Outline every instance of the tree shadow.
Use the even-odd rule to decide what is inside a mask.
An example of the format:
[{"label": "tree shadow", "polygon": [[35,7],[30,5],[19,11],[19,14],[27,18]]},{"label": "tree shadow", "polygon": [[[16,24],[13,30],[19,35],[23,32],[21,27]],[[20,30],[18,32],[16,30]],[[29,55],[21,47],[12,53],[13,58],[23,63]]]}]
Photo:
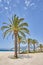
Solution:
[{"label": "tree shadow", "polygon": [[13,56],[15,55],[9,55],[8,58],[13,59],[18,59],[18,56],[17,58],[15,57]]},{"label": "tree shadow", "polygon": [[31,58],[33,57],[27,54],[21,54],[20,53],[19,58],[22,59],[26,58],[27,59]]},{"label": "tree shadow", "polygon": [[28,59],[33,57],[28,54],[18,54],[18,57],[17,58],[13,56],[15,55],[9,55],[8,58],[12,59],[24,59],[24,58]]}]

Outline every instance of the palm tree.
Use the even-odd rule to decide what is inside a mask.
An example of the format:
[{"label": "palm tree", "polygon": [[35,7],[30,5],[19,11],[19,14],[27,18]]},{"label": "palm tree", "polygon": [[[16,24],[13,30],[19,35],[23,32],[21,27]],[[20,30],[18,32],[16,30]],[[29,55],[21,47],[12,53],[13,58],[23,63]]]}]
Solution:
[{"label": "palm tree", "polygon": [[18,34],[18,40],[17,40],[19,47],[18,46],[19,52],[20,55],[20,43],[25,43],[25,41],[26,37],[20,36]]},{"label": "palm tree", "polygon": [[28,52],[30,52],[30,45],[32,41],[32,39],[30,38],[27,39],[28,45]]},{"label": "palm tree", "polygon": [[37,45],[38,41],[34,39],[33,38],[32,43],[34,47],[33,51],[34,50],[35,53],[35,45],[36,43]]},{"label": "palm tree", "polygon": [[39,46],[40,48],[41,53],[42,51],[43,45],[41,44]]},{"label": "palm tree", "polygon": [[1,28],[2,31],[4,31],[3,35],[4,33],[3,37],[5,38],[5,36],[9,33],[10,35],[13,31],[13,35],[15,40],[14,42],[15,46],[15,50],[14,57],[18,58],[17,57],[17,40],[18,34],[22,34],[20,35],[25,36],[25,33],[29,34],[29,31],[27,27],[28,27],[28,24],[25,22],[23,22],[24,18],[19,18],[18,16],[14,15],[12,18],[12,20],[9,19],[9,24],[5,22],[3,22],[3,24]]},{"label": "palm tree", "polygon": [[20,36],[18,36],[18,42],[19,48],[18,46],[19,52],[20,55],[20,44],[22,41],[22,37]]}]

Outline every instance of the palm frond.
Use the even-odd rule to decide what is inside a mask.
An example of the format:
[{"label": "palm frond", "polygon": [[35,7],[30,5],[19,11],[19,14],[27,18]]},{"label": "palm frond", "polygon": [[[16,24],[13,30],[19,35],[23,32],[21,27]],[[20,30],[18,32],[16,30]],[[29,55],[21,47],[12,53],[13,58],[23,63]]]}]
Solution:
[{"label": "palm frond", "polygon": [[28,34],[30,33],[28,29],[26,28],[20,28],[21,30]]},{"label": "palm frond", "polygon": [[8,25],[6,22],[1,23],[3,24],[7,24]]},{"label": "palm frond", "polygon": [[9,29],[7,30],[3,33],[3,37],[4,39],[6,35],[12,31]]},{"label": "palm frond", "polygon": [[18,38],[20,39],[24,38],[18,34]]},{"label": "palm frond", "polygon": [[20,18],[18,22],[19,25],[22,21],[23,23],[24,18]]},{"label": "palm frond", "polygon": [[[10,23],[9,24],[5,22],[2,23],[5,24],[5,26],[3,26],[2,25],[1,30],[4,30],[4,38],[7,34],[7,33],[11,32],[14,31],[12,32],[16,31],[22,35],[22,37],[26,37],[26,34],[25,33],[29,34],[29,30],[26,28],[28,25],[28,24],[24,22],[23,24],[23,22],[24,18],[19,18],[19,17],[15,15],[11,18],[13,19],[11,21],[8,17]],[[6,24],[7,24],[8,25],[6,25]]]},{"label": "palm frond", "polygon": [[15,22],[17,17],[16,16],[15,14],[12,18],[13,25]]},{"label": "palm frond", "polygon": [[8,29],[10,27],[6,26],[2,26],[1,29],[2,30]]},{"label": "palm frond", "polygon": [[39,42],[37,40],[33,39],[32,42],[33,44],[37,44]]},{"label": "palm frond", "polygon": [[32,39],[30,38],[28,38],[27,42],[30,43],[32,43]]},{"label": "palm frond", "polygon": [[4,22],[1,24],[7,24],[8,26],[8,23]]},{"label": "palm frond", "polygon": [[18,41],[19,43],[23,42],[21,43],[26,43],[25,40],[26,40],[25,37],[22,36],[18,34]]},{"label": "palm frond", "polygon": [[13,16],[16,18],[13,18],[13,24],[16,28],[18,25],[18,20],[19,20],[17,16]]},{"label": "palm frond", "polygon": [[10,24],[12,24],[12,22],[8,17]]},{"label": "palm frond", "polygon": [[26,23],[22,23],[18,26],[20,27],[27,26],[28,28],[28,24]]},{"label": "palm frond", "polygon": [[19,34],[21,34],[25,39],[26,37],[26,36],[24,32],[20,31],[19,30]]},{"label": "palm frond", "polygon": [[11,27],[12,24],[9,24],[5,22],[1,23],[3,24],[7,24],[5,26]]},{"label": "palm frond", "polygon": [[14,32],[12,35],[12,40],[14,37]]}]

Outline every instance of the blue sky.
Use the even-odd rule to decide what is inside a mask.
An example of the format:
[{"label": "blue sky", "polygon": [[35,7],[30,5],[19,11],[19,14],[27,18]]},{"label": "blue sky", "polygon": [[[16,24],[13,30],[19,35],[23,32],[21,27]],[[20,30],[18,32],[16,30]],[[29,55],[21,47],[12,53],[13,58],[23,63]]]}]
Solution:
[{"label": "blue sky", "polygon": [[[26,36],[28,37],[32,37],[31,38],[39,40],[38,41],[38,42],[43,44],[43,0],[0,0],[0,28],[2,26],[2,22],[6,22],[9,23],[8,16],[11,20],[12,15],[16,14],[16,15],[20,17],[24,17],[26,19],[24,21],[28,23],[29,25],[29,27],[28,27],[30,31],[30,36]],[[3,35],[1,30],[0,33],[0,48],[12,48],[14,45],[14,40],[12,40],[11,36],[8,38],[3,39]]]}]

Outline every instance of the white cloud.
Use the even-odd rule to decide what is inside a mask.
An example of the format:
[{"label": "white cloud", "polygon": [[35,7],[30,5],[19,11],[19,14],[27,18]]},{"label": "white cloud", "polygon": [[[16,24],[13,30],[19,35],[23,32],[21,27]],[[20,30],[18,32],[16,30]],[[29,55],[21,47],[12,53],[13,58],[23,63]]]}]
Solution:
[{"label": "white cloud", "polygon": [[8,0],[7,2],[8,6],[10,2]]},{"label": "white cloud", "polygon": [[34,6],[35,4],[36,3],[31,3],[30,6]]},{"label": "white cloud", "polygon": [[37,7],[35,4],[32,8],[32,9],[36,9]]},{"label": "white cloud", "polygon": [[[35,2],[32,2],[32,0],[26,0],[24,1],[25,5],[24,9],[27,10],[27,9],[32,7],[32,9],[38,8],[37,7],[37,6]],[[36,0],[39,1],[41,0]]]},{"label": "white cloud", "polygon": [[1,0],[0,0],[1,3],[3,1]]},{"label": "white cloud", "polygon": [[25,10],[27,10],[27,7],[24,7]]},{"label": "white cloud", "polygon": [[32,6],[36,5],[34,4],[36,3],[32,2],[32,0],[25,0],[25,4],[27,7]]},{"label": "white cloud", "polygon": [[6,10],[8,10],[8,7],[5,7]]},{"label": "white cloud", "polygon": [[29,6],[31,1],[29,0],[25,0],[25,5],[28,7]]},{"label": "white cloud", "polygon": [[4,0],[4,2],[8,4],[8,6],[11,0]]}]

